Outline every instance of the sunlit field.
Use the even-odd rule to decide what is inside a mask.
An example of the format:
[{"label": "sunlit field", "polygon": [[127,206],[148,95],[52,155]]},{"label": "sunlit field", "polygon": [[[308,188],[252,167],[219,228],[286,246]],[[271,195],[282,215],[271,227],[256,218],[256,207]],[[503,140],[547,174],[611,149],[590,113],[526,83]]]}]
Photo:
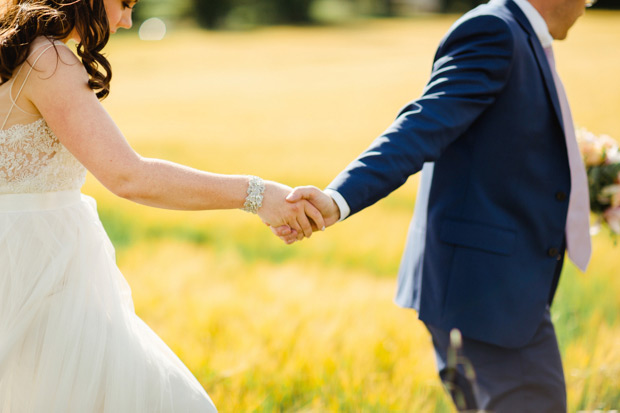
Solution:
[{"label": "sunlit field", "polygon": [[[256,217],[240,211],[179,212],[150,209],[114,197],[90,177],[84,191],[98,199],[99,211],[117,249],[118,263],[132,287],[137,313],[162,337],[197,376],[222,412],[451,412],[452,408],[437,380],[430,338],[414,312],[393,305],[397,270],[415,200],[416,176],[384,201],[294,246],[283,245]],[[118,35],[107,50],[114,69],[112,94],[104,103],[132,145],[144,156],[165,158],[217,173],[253,174],[293,186],[310,184],[323,187],[387,127],[401,106],[421,93],[430,70],[433,55],[440,38],[457,16],[358,23],[342,27],[272,28],[246,32],[207,32],[179,29],[158,42],[141,42],[135,34]],[[603,233],[595,237],[591,268],[584,275],[567,263],[552,311],[565,363],[570,412],[620,409],[620,249]],[[578,125],[620,138],[620,13],[591,12],[575,26],[567,41],[556,44],[556,57]]]}]

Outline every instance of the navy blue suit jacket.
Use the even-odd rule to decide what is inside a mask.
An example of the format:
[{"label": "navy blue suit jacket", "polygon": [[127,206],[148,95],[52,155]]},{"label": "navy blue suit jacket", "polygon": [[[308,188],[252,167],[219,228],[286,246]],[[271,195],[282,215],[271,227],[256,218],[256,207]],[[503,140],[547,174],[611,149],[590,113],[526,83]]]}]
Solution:
[{"label": "navy blue suit jacket", "polygon": [[446,330],[457,328],[467,337],[506,347],[518,347],[528,342],[541,321],[552,290],[556,266],[563,255],[563,244],[570,186],[570,175],[559,103],[551,71],[540,42],[522,11],[510,0],[502,0],[473,9],[455,23],[438,47],[430,79],[421,97],[404,107],[392,125],[378,138],[328,186],[341,194],[348,203],[353,214],[383,198],[424,167],[413,219],[400,271],[396,302],[401,306],[415,308],[424,322]]}]

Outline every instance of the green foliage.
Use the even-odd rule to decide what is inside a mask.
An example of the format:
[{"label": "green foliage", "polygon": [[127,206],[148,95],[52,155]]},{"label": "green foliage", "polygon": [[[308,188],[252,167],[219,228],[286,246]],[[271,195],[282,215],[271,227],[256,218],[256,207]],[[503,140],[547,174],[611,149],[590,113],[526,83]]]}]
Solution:
[{"label": "green foliage", "polygon": [[589,167],[588,170],[588,177],[590,193],[590,206],[592,211],[596,213],[603,213],[610,205],[610,197],[606,197],[602,195],[603,189],[604,187],[615,184],[620,172],[620,163],[615,163]]},{"label": "green foliage", "polygon": [[191,0],[193,15],[200,25],[207,28],[242,28],[268,24],[307,24],[319,21],[336,21],[338,16],[325,16],[325,11],[332,10],[336,11],[346,9],[351,11],[355,14],[382,16],[394,16],[398,14],[397,0]]},{"label": "green foliage", "polygon": [[597,0],[599,1],[595,4],[594,8],[607,9],[620,9],[620,2],[617,1],[619,0]]},{"label": "green foliage", "polygon": [[283,23],[306,23],[311,22],[310,10],[313,0],[195,0],[191,0],[195,18],[200,25],[208,28],[248,26],[249,25]]},{"label": "green foliage", "polygon": [[176,0],[172,2],[168,0],[141,0],[134,9],[133,19],[137,22],[141,22],[151,17],[155,17],[174,20],[179,19],[191,14],[192,5],[190,0]]},{"label": "green foliage", "polygon": [[225,17],[235,6],[232,0],[192,0],[193,11],[195,12],[195,17],[197,21],[201,26],[211,28],[219,26]]},{"label": "green foliage", "polygon": [[441,0],[441,5],[440,10],[444,12],[449,12],[453,13],[458,12],[464,12],[473,8],[480,4],[487,3],[487,1],[481,0]]}]

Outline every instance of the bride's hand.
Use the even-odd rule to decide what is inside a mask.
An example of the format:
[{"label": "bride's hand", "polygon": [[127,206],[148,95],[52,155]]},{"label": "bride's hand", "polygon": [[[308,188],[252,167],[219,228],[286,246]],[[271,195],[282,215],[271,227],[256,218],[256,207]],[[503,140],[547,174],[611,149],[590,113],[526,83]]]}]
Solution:
[{"label": "bride's hand", "polygon": [[305,237],[310,237],[314,229],[322,229],[326,226],[324,220],[318,209],[314,207],[311,203],[305,200],[295,203],[287,202],[286,198],[293,189],[289,187],[272,181],[265,181],[265,190],[263,194],[263,201],[258,213],[263,222],[272,227],[288,226],[291,230],[296,232],[297,240],[301,240]]}]

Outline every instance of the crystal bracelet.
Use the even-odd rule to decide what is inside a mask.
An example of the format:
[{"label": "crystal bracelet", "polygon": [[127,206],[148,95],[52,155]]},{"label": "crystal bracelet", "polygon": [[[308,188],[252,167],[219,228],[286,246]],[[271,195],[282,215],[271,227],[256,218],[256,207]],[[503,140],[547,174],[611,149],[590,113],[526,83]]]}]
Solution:
[{"label": "crystal bracelet", "polygon": [[250,213],[257,214],[258,210],[262,205],[263,198],[263,194],[265,189],[264,183],[262,179],[256,176],[250,176],[249,185],[248,184],[247,195],[242,210]]}]

